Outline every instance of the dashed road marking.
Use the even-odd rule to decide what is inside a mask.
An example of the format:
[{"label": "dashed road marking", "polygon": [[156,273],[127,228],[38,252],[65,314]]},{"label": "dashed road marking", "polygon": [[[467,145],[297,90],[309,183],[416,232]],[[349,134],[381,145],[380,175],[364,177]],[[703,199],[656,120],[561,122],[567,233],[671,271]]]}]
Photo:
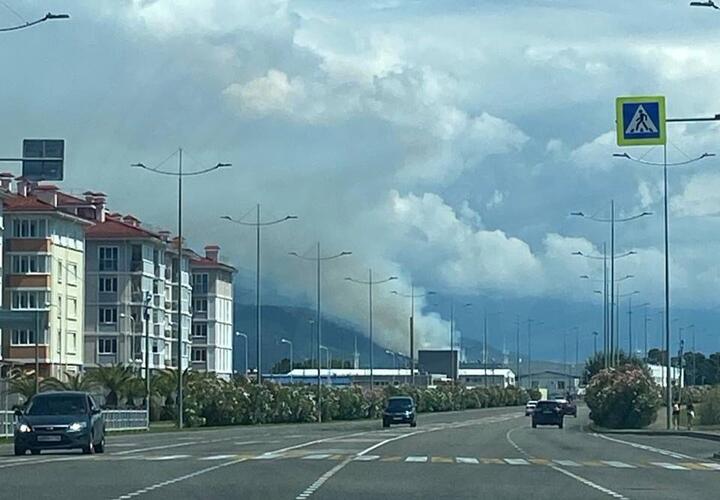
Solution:
[{"label": "dashed road marking", "polygon": [[356,457],[355,458],[356,461],[366,461],[364,462],[374,461],[380,459],[380,456],[376,455],[365,455]]},{"label": "dashed road marking", "polygon": [[636,468],[636,466],[632,465],[619,461],[601,461],[605,464],[615,468]]},{"label": "dashed road marking", "polygon": [[582,465],[574,461],[570,460],[553,460],[553,462],[559,465],[573,467],[581,467]]},{"label": "dashed road marking", "polygon": [[456,462],[459,464],[479,464],[479,460],[477,458],[467,457],[456,457]]},{"label": "dashed road marking", "polygon": [[214,455],[212,456],[202,457],[198,459],[200,460],[207,461],[224,460],[234,458],[238,455]]},{"label": "dashed road marking", "polygon": [[527,460],[523,459],[522,459],[505,458],[504,460],[507,464],[512,465],[530,465],[530,464]]},{"label": "dashed road marking", "polygon": [[702,462],[701,465],[709,469],[717,471],[720,471],[720,463],[708,463]]},{"label": "dashed road marking", "polygon": [[659,467],[671,470],[689,470],[688,468],[680,465],[666,462],[651,462],[651,464]]},{"label": "dashed road marking", "polygon": [[307,455],[301,458],[308,460],[322,460],[327,458],[331,456],[330,454],[310,454],[312,455]]},{"label": "dashed road marking", "polygon": [[188,458],[191,456],[189,455],[168,455],[164,456],[160,456],[146,457],[145,460],[154,461],[164,461],[181,459]]},{"label": "dashed road marking", "polygon": [[428,458],[427,456],[408,456],[405,460],[405,462],[412,463],[423,463],[427,462]]}]

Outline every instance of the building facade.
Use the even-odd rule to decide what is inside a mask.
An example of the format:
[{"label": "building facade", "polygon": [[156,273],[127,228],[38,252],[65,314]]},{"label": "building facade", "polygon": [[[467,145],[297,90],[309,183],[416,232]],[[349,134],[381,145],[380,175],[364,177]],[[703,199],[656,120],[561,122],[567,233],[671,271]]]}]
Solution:
[{"label": "building facade", "polygon": [[233,322],[233,282],[234,268],[219,261],[219,247],[214,245],[205,246],[205,257],[195,254],[190,261],[192,276],[192,332],[191,365],[193,369],[216,373],[228,379],[232,374]]},{"label": "building facade", "polygon": [[33,325],[3,331],[2,348],[5,363],[27,369],[33,369],[36,361],[36,341],[40,376],[63,377],[65,373],[75,373],[82,369],[84,361],[83,350],[84,336],[85,230],[90,224],[83,219],[58,209],[58,189],[52,185],[37,186],[19,178],[15,193],[10,193],[8,179],[3,177],[5,238],[3,257],[3,304],[6,309],[37,314]]}]

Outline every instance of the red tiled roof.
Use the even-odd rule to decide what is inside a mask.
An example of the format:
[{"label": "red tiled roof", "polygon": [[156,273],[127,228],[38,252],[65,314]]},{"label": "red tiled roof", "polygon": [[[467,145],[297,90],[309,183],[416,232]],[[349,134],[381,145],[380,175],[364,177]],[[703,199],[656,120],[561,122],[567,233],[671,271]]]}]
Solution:
[{"label": "red tiled roof", "polygon": [[208,258],[200,255],[190,249],[186,249],[186,252],[190,253],[190,259],[191,265],[200,267],[215,268],[219,268],[227,270],[232,272],[236,271],[236,268],[230,265],[214,260]]},{"label": "red tiled roof", "polygon": [[26,196],[12,195],[4,200],[4,209],[9,212],[16,211],[20,212],[25,211],[57,211],[56,207],[42,201],[33,196]]},{"label": "red tiled roof", "polygon": [[86,238],[95,239],[108,239],[141,238],[149,238],[160,239],[159,235],[140,227],[137,227],[117,219],[106,219],[105,222],[97,222],[91,227],[86,230]]}]

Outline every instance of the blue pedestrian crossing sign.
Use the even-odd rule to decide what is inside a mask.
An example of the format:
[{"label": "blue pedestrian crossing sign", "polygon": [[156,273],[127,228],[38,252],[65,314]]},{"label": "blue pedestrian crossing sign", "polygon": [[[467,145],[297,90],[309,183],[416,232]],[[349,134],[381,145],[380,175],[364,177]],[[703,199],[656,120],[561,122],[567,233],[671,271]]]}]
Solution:
[{"label": "blue pedestrian crossing sign", "polygon": [[617,145],[622,146],[666,145],[666,129],[665,96],[634,96],[632,97],[617,97],[616,105]]}]

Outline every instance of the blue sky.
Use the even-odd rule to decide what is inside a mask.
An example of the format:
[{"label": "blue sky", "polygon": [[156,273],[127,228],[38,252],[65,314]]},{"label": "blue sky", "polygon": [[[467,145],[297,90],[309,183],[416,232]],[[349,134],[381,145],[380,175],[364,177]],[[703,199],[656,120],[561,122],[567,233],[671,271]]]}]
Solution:
[{"label": "blue sky", "polygon": [[[244,215],[259,201],[268,217],[298,214],[300,220],[265,232],[265,288],[289,303],[312,304],[312,270],[288,258],[287,251],[307,252],[318,238],[329,252],[351,249],[354,257],[326,266],[325,302],[328,313],[365,325],[365,292],[342,282],[345,275],[362,276],[371,265],[378,276],[398,274],[403,289],[412,283],[478,305],[459,325],[466,335],[477,336],[477,316],[485,306],[506,312],[496,329],[511,329],[515,314],[541,316],[548,326],[537,334],[536,352],[546,357],[560,357],[558,334],[578,325],[585,334],[585,350],[592,345],[589,332],[599,328],[596,296],[578,274],[601,275],[595,264],[569,255],[573,251],[597,252],[608,234],[604,226],[567,217],[574,210],[602,214],[614,197],[622,215],[651,210],[657,215],[618,229],[618,248],[639,253],[618,266],[619,273],[633,273],[639,301],[659,306],[662,299],[661,171],[613,159],[614,98],[619,95],[664,94],[671,116],[715,114],[718,110],[720,60],[713,42],[720,19],[710,10],[688,8],[687,2],[481,1],[181,0],[80,2],[35,0],[8,2],[28,19],[48,10],[71,12],[71,21],[50,23],[2,37],[3,83],[0,87],[0,149],[14,155],[24,137],[66,137],[68,191],[105,190],[113,207],[157,226],[174,227],[174,186],[129,168],[130,162],[158,163],[180,145],[187,151],[188,169],[229,160],[234,168],[188,182],[186,231],[192,244],[219,243],[226,258],[251,271],[254,266],[254,235],[219,221],[220,214]],[[717,316],[720,186],[716,159],[671,172],[673,302],[681,323],[697,323],[701,345],[717,349],[713,324]],[[671,126],[671,161],[719,150],[717,125]],[[404,349],[407,306],[379,293],[376,316],[383,341],[392,349]],[[447,343],[447,313],[430,307],[418,322],[424,346]],[[662,151],[639,149],[631,153],[658,160]],[[0,24],[15,22],[13,14],[0,7]]]}]

